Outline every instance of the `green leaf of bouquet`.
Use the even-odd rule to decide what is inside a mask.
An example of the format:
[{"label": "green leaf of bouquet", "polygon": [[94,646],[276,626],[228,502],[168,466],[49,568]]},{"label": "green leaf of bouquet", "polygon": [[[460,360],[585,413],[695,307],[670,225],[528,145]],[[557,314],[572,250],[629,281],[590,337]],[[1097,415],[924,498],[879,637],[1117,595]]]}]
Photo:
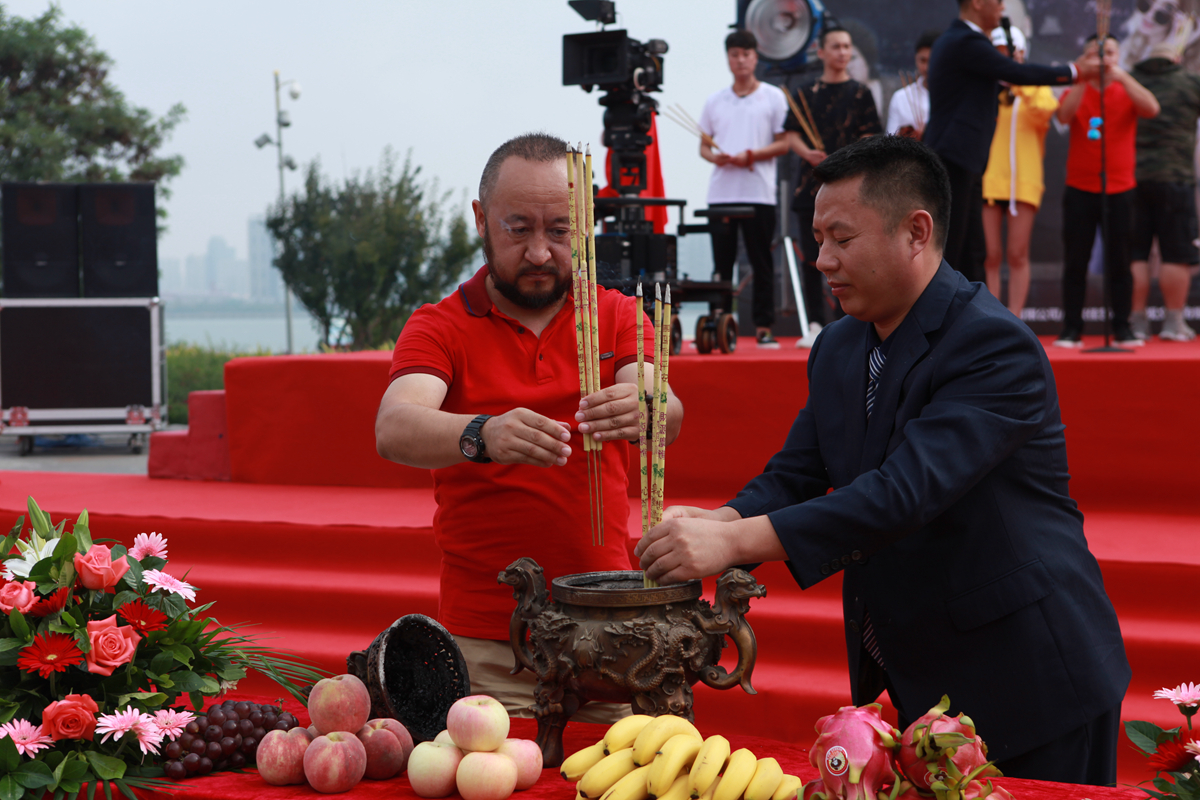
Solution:
[{"label": "green leaf of bouquet", "polygon": [[[59,784],[65,788],[67,784],[73,784],[77,786],[85,780],[89,772],[88,764],[78,756],[66,759],[56,770]],[[76,792],[80,789],[76,788]]]},{"label": "green leaf of bouquet", "polygon": [[0,778],[0,800],[19,800],[25,793],[24,788],[19,785],[14,776],[10,774]]},{"label": "green leaf of bouquet", "polygon": [[135,692],[119,696],[117,703],[118,707],[127,705],[130,700],[140,700],[144,706],[153,707],[161,705],[167,698],[167,694],[160,692]]},{"label": "green leaf of bouquet", "polygon": [[1125,732],[1130,741],[1147,755],[1153,754],[1157,748],[1158,738],[1163,731],[1160,727],[1149,722],[1139,720],[1125,721]]},{"label": "green leaf of bouquet", "polygon": [[130,557],[126,557],[126,562],[129,567],[123,578],[124,583],[132,589],[137,590],[142,583],[143,577],[143,569],[139,562]]},{"label": "green leaf of bouquet", "polygon": [[78,542],[79,553],[84,554],[93,546],[92,538],[90,532],[90,525],[88,512],[85,508],[80,513],[73,528],[73,530]]},{"label": "green leaf of bouquet", "polygon": [[126,765],[123,760],[94,751],[90,750],[85,752],[86,757],[97,777],[106,781],[115,780],[124,777]]},{"label": "green leaf of bouquet", "polygon": [[175,681],[178,691],[191,693],[196,692],[203,692],[205,688],[205,683],[201,677],[195,673],[187,670],[182,670],[171,674],[172,679]]},{"label": "green leaf of bouquet", "polygon": [[0,700],[0,724],[4,724],[10,721],[14,718],[19,707],[18,703],[8,700]]},{"label": "green leaf of bouquet", "polygon": [[77,540],[73,533],[66,533],[59,538],[59,542],[56,546],[53,552],[53,558],[60,560],[67,560],[72,559],[77,549]]},{"label": "green leaf of bouquet", "polygon": [[51,574],[57,563],[51,558],[45,558],[35,564],[30,570],[27,580],[33,581],[39,583],[51,582],[57,584],[57,578]]},{"label": "green leaf of bouquet", "polygon": [[53,772],[44,764],[37,761],[27,761],[12,775],[20,785],[28,789],[33,789],[48,786],[54,783]]},{"label": "green leaf of bouquet", "polygon": [[166,649],[161,649],[152,659],[149,667],[149,671],[161,675],[165,675],[175,663],[175,658],[173,653]]},{"label": "green leaf of bouquet", "polygon": [[135,591],[123,590],[115,594],[113,601],[113,609],[115,610],[126,604],[134,601],[141,596]]},{"label": "green leaf of bouquet", "polygon": [[[194,651],[185,644],[164,644],[162,648],[164,652],[170,653],[174,660],[186,666],[190,667],[195,656]],[[178,676],[176,680],[178,683]]]},{"label": "green leaf of bouquet", "polygon": [[74,585],[76,577],[76,569],[73,560],[68,560],[63,563],[61,571],[58,576],[56,588],[70,587]]},{"label": "green leaf of bouquet", "polygon": [[31,639],[32,633],[27,622],[23,614],[14,607],[8,615],[10,625],[13,633],[19,638],[27,642]]},{"label": "green leaf of bouquet", "polygon": [[20,755],[11,737],[5,737],[0,740],[0,768],[6,772],[10,772],[18,767],[20,763]]},{"label": "green leaf of bouquet", "polygon": [[49,515],[42,511],[32,496],[28,496],[27,501],[27,505],[30,517],[30,523],[36,533],[44,538],[51,538],[50,535],[52,528]]},{"label": "green leaf of bouquet", "polygon": [[11,650],[22,648],[25,644],[24,640],[17,638],[4,638],[0,640],[0,653],[1,653]]}]

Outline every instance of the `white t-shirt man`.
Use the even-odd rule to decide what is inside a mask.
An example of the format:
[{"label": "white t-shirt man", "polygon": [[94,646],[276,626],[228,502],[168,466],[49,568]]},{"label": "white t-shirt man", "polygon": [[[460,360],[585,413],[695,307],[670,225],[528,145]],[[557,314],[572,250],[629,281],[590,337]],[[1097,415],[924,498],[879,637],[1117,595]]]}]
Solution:
[{"label": "white t-shirt man", "polygon": [[917,81],[896,91],[892,96],[889,105],[887,120],[887,134],[895,134],[903,127],[907,126],[922,132],[929,118],[930,106],[929,92],[924,79],[919,77]]},{"label": "white t-shirt man", "polygon": [[[768,147],[783,130],[788,111],[788,105],[782,89],[761,81],[757,89],[744,97],[739,97],[730,86],[717,91],[708,98],[699,121],[700,128],[711,136],[720,151],[729,155],[736,155],[747,150]],[[750,169],[733,165],[715,166],[710,180],[707,203],[744,203],[776,205],[776,158],[753,163]]]}]

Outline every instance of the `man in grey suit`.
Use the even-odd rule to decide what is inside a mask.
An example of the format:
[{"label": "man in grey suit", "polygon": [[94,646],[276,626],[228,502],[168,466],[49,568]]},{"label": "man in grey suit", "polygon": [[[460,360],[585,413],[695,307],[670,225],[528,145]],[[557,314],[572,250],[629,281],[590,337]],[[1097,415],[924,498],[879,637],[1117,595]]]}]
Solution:
[{"label": "man in grey suit", "polygon": [[979,284],[968,282],[942,259],[950,202],[948,178],[939,158],[923,144],[900,136],[866,138],[835,153],[819,165],[814,232],[821,249],[817,264],[848,316],[825,328],[808,357],[809,395],[782,448],[739,495],[719,510],[673,507],[636,549],[648,577],[666,584],[718,573],[732,565],[784,559],[802,588],[844,570],[844,615],[853,703],[870,703],[886,688],[905,726],[947,695],[971,717],[1005,775],[1103,786],[1114,782],[1120,706],[1130,675],[1117,618],[1083,534],[1081,513],[1069,495],[1066,449],[1053,372],[1037,337]]}]

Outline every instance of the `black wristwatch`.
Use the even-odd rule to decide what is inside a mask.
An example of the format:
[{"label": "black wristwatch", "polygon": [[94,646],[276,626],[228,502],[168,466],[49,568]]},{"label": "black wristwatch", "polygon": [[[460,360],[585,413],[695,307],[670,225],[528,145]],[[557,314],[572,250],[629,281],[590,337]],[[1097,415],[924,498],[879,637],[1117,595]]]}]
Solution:
[{"label": "black wristwatch", "polygon": [[468,424],[460,438],[460,450],[467,459],[476,463],[491,463],[491,459],[486,456],[486,448],[481,432],[483,425],[493,415],[479,414]]}]

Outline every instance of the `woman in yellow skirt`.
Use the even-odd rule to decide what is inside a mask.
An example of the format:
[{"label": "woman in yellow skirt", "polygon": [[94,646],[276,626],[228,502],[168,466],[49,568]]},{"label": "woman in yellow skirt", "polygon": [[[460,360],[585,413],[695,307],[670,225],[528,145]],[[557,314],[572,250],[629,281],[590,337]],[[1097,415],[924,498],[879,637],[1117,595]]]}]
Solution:
[{"label": "woman in yellow skirt", "polygon": [[[1007,258],[1009,266],[1008,307],[1017,317],[1021,316],[1027,297],[1030,279],[1029,244],[1034,221],[1044,193],[1043,167],[1045,137],[1059,102],[1047,86],[1014,86],[1004,88],[1001,95],[999,112],[987,169],[983,178],[983,218],[987,247],[985,270],[988,289],[999,299],[1001,290],[1000,267],[1005,248],[1002,239],[1003,216],[1008,215]],[[1016,60],[1025,61],[1026,40],[1021,30],[1013,26],[1011,30]],[[992,42],[1003,52],[1008,53],[1008,44],[1002,27],[992,31]]]}]

